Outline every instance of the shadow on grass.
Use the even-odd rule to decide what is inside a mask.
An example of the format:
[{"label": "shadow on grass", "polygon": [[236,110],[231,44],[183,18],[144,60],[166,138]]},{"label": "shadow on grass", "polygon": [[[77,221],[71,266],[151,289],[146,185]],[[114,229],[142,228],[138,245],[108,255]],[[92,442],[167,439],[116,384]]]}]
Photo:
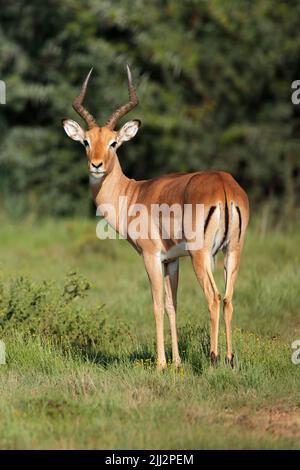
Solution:
[{"label": "shadow on grass", "polygon": [[78,350],[75,349],[74,352],[80,359],[99,365],[107,369],[109,366],[124,363],[132,364],[139,363],[151,364],[155,365],[156,357],[150,349],[148,344],[142,344],[139,348],[127,353],[121,352],[118,354],[110,353],[102,351],[89,349],[83,350],[82,349]]},{"label": "shadow on grass", "polygon": [[210,337],[207,328],[201,326],[193,325],[188,325],[181,328],[178,333],[179,339],[179,348],[182,360],[187,363],[191,365],[193,372],[197,375],[202,375],[205,368],[209,367],[210,359]]},{"label": "shadow on grass", "polygon": [[[188,325],[179,329],[179,350],[183,362],[189,364],[196,375],[202,375],[204,369],[209,366],[210,348],[210,339],[208,331],[205,327]],[[74,350],[75,354],[83,360],[99,365],[106,368],[112,365],[124,363],[145,365],[145,367],[155,367],[156,361],[156,356],[151,346],[147,343],[143,343],[137,348],[132,351],[115,353],[90,348],[84,349]],[[172,357],[171,348],[169,345],[166,349],[167,360],[171,363]]]}]

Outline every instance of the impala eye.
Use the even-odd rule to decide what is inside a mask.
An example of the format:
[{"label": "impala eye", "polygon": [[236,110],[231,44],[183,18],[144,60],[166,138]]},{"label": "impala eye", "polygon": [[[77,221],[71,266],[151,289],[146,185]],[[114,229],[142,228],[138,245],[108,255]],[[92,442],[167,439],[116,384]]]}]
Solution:
[{"label": "impala eye", "polygon": [[117,144],[117,141],[112,142],[110,145],[112,148],[115,148]]},{"label": "impala eye", "polygon": [[87,147],[89,146],[89,142],[85,139],[83,141],[84,146]]}]

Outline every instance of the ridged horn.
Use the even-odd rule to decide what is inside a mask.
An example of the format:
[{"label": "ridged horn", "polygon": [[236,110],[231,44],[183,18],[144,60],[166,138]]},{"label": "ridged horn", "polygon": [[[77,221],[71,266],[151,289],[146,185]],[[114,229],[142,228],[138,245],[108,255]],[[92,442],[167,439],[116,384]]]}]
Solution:
[{"label": "ridged horn", "polygon": [[92,67],[84,81],[80,92],[77,98],[74,100],[73,105],[74,110],[84,119],[90,129],[97,126],[97,123],[95,119],[85,108],[82,104],[84,100],[85,97],[88,84],[93,69]]},{"label": "ridged horn", "polygon": [[126,67],[127,69],[128,86],[129,98],[129,102],[118,108],[117,110],[112,113],[105,125],[107,127],[113,130],[120,119],[135,107],[136,107],[139,101],[132,81],[132,77],[130,69],[128,65],[128,63]]}]

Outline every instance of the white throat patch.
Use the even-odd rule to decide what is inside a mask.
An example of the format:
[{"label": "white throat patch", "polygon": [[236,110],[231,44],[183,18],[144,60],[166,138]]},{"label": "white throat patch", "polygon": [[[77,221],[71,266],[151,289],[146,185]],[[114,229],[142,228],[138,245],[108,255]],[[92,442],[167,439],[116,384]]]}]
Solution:
[{"label": "white throat patch", "polygon": [[105,175],[104,174],[97,176],[94,175],[90,173],[89,176],[89,181],[90,185],[97,185],[101,183]]}]

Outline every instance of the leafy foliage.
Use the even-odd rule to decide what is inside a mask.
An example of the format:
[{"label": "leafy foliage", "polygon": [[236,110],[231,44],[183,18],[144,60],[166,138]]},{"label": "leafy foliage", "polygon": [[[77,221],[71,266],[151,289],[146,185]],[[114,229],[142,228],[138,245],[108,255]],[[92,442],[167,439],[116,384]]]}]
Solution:
[{"label": "leafy foliage", "polygon": [[124,335],[125,328],[121,321],[120,328],[107,326],[103,304],[96,308],[86,309],[79,300],[85,298],[90,287],[89,283],[75,272],[71,272],[67,277],[63,285],[59,288],[55,285],[46,281],[38,283],[23,277],[15,278],[6,289],[1,285],[0,314],[0,325],[1,337],[16,332],[27,337],[42,337],[63,348],[63,350],[76,349],[84,350],[85,354],[100,354],[103,348],[109,344],[115,346],[116,340],[119,340],[120,330]]},{"label": "leafy foliage", "polygon": [[91,63],[95,68],[87,102],[99,121],[103,123],[114,107],[126,99],[125,62],[131,63],[140,100],[136,116],[142,119],[143,126],[136,140],[119,152],[125,173],[133,177],[145,178],[171,171],[217,168],[232,172],[251,194],[253,205],[268,197],[283,205],[285,214],[290,215],[299,201],[299,110],[291,102],[291,82],[300,77],[299,61],[300,37],[298,33],[299,3],[295,0],[289,2],[265,0],[244,1],[156,0],[149,2],[142,0],[87,0],[80,4],[75,0],[51,0],[44,4],[37,1],[16,0],[2,5],[0,13],[0,77],[7,82],[7,105],[0,108],[1,145],[0,150],[0,185],[6,210],[22,214],[29,209],[42,213],[62,215],[87,212],[90,202],[86,185],[87,181],[83,152],[79,145],[67,141],[60,125],[60,119],[66,115],[75,116],[71,104]]}]

